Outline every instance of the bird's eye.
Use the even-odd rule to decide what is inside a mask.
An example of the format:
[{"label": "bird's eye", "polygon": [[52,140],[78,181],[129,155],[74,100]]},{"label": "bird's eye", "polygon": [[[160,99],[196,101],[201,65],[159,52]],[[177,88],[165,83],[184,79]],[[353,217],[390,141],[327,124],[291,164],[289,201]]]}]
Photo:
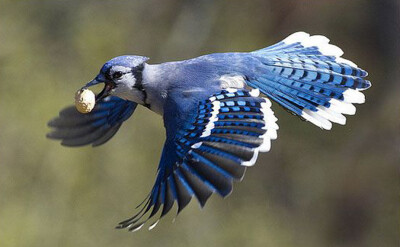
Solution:
[{"label": "bird's eye", "polygon": [[113,78],[114,79],[119,78],[124,74],[120,71],[116,71],[118,72],[114,72],[112,76]]}]

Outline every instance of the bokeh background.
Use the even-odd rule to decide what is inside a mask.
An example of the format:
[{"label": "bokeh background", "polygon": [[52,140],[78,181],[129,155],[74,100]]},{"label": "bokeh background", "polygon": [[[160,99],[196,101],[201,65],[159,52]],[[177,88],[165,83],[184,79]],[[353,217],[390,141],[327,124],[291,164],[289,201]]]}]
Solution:
[{"label": "bokeh background", "polygon": [[[0,247],[39,246],[273,246],[399,246],[399,231],[400,97],[400,2],[396,0],[291,0],[271,1],[262,0],[242,1],[192,0],[88,1],[38,0],[34,1],[1,1],[0,10]],[[134,207],[147,195],[153,183],[164,138],[162,118],[140,107],[112,140],[101,147],[65,148],[57,142],[46,139],[47,121],[58,114],[60,109],[72,103],[75,91],[95,76],[103,62],[122,53],[151,56],[150,63],[184,59],[215,52],[250,51],[270,45],[299,30],[325,35],[345,50],[345,57],[354,61],[369,72],[373,87],[366,92],[367,102],[357,107],[357,115],[348,117],[347,126],[335,125],[331,131],[323,131],[288,114],[279,107],[274,108],[279,119],[280,131],[271,151],[261,155],[256,166],[248,170],[244,181],[236,184],[233,194],[224,200],[214,195],[203,210],[193,201],[172,224],[173,212],[151,231],[144,229],[135,233],[113,229],[115,224],[135,213]]]}]

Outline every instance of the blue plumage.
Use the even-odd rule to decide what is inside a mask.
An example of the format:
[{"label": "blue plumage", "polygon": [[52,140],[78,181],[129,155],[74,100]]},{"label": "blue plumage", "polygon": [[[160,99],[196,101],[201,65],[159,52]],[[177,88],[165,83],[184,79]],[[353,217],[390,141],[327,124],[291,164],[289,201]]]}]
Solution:
[{"label": "blue plumage", "polygon": [[[163,211],[165,215],[175,200],[179,202],[182,191],[177,191],[178,183],[182,183],[181,190],[185,190],[185,197],[195,196],[202,207],[214,191],[223,196],[227,196],[232,190],[232,184],[234,180],[239,180],[244,176],[246,162],[251,162],[246,165],[254,165],[252,159],[266,138],[266,117],[263,113],[263,104],[266,104],[266,99],[254,97],[246,90],[232,91],[222,91],[197,104],[197,114],[186,120],[187,124],[185,128],[176,133],[175,137],[167,139],[159,167],[158,175],[155,184],[142,213],[131,219],[120,223],[119,228],[128,227],[132,230],[138,229],[164,205]],[[182,202],[179,207],[181,211],[187,205]],[[150,213],[147,219],[140,221],[147,213]],[[254,121],[253,116],[260,116],[258,120]],[[226,122],[224,116],[229,116],[230,120]],[[172,195],[166,198],[165,194]],[[167,189],[166,184],[171,184]],[[246,116],[245,119],[239,116]]]},{"label": "blue plumage", "polygon": [[47,124],[56,130],[46,136],[53,139],[61,139],[64,146],[81,146],[90,144],[93,146],[98,146],[106,142],[114,136],[124,121],[130,117],[137,107],[137,103],[130,101],[123,100],[117,97],[110,96],[98,102],[93,110],[88,114],[79,113],[74,106],[68,107],[61,111],[59,117],[54,119]]},{"label": "blue plumage", "polygon": [[[178,214],[194,196],[202,207],[214,192],[224,197],[230,194],[233,182],[242,179],[247,167],[255,164],[259,152],[266,152],[270,150],[272,140],[277,138],[277,119],[271,109],[271,99],[292,113],[324,129],[330,129],[333,123],[345,124],[345,114],[355,114],[354,104],[364,103],[365,98],[361,91],[370,87],[370,82],[364,79],[368,74],[352,62],[342,58],[342,49],[330,44],[326,37],[299,32],[270,47],[248,53],[229,53],[211,54],[188,60],[152,65],[145,63],[149,58],[137,56],[125,56],[117,57],[104,64],[98,75],[84,87],[105,83],[103,91],[96,97],[96,106],[92,112],[86,115],[78,113],[72,106],[62,111],[59,117],[48,123],[54,129],[47,137],[62,140],[62,145],[75,146],[90,144],[94,146],[104,143],[114,135],[124,121],[130,117],[138,103],[163,116],[166,133],[166,139],[158,168],[158,174],[153,188],[136,215],[120,223],[117,228],[127,228],[132,231],[138,230],[151,218],[158,214],[159,219],[169,212],[176,202],[178,206]],[[259,97],[260,90],[266,98]],[[158,220],[148,227],[153,228]]]},{"label": "blue plumage", "polygon": [[[304,33],[298,33],[286,39],[288,42],[281,42],[272,47],[253,52],[262,62],[264,72],[249,78],[248,85],[259,89],[270,98],[274,100],[293,113],[303,117],[317,125],[323,128],[330,129],[332,124],[320,119],[313,113],[318,113],[324,111],[323,115],[329,115],[325,109],[330,109],[332,102],[332,98],[334,103],[342,102],[349,103],[363,103],[364,99],[359,90],[363,90],[370,87],[370,82],[364,79],[367,74],[365,71],[359,68],[353,63],[340,57],[343,52],[335,46],[329,45],[328,41],[325,37],[314,38],[315,43],[308,41],[316,36],[310,36]],[[343,117],[336,118],[332,115],[328,120],[344,124]],[[350,92],[357,98],[347,97],[345,100],[345,91]],[[342,111],[336,108],[338,114],[347,113],[346,108]]]}]

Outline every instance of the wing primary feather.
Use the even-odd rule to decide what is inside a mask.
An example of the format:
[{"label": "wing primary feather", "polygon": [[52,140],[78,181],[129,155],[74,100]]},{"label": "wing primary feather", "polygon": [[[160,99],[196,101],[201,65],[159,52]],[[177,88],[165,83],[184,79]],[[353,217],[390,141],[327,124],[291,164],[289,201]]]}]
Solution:
[{"label": "wing primary feather", "polygon": [[219,167],[216,166],[206,159],[199,155],[193,154],[196,156],[187,163],[194,169],[199,175],[203,177],[203,179],[212,185],[219,194],[223,197],[229,194],[232,190],[232,184],[233,180],[231,176],[225,171]]},{"label": "wing primary feather", "polygon": [[206,202],[212,194],[214,190],[204,183],[198,176],[194,175],[192,170],[189,170],[188,166],[187,165],[183,163],[182,166],[185,169],[181,169],[181,171],[186,180],[190,185],[193,190],[196,197],[201,207],[205,207],[204,206]]},{"label": "wing primary feather", "polygon": [[[252,94],[245,90],[228,89],[214,95],[207,100],[201,101],[197,106],[197,115],[191,114],[184,119],[182,124],[174,122],[177,118],[169,119],[175,114],[166,114],[165,123],[175,123],[167,126],[167,136],[159,166],[156,181],[151,193],[145,200],[146,202],[138,214],[125,221],[121,222],[118,228],[127,228],[131,231],[136,231],[154,217],[159,214],[158,218],[149,226],[149,230],[153,229],[160,219],[166,215],[177,201],[177,215],[185,208],[194,195],[202,208],[214,192],[223,197],[229,195],[233,188],[233,181],[241,180],[246,170],[245,165],[254,165],[258,152],[266,152],[270,148],[263,148],[263,141],[276,138],[276,119],[266,100],[262,98],[256,98],[258,93]],[[117,117],[114,113],[111,117],[114,122]]]},{"label": "wing primary feather", "polygon": [[[144,210],[146,209],[150,202],[150,200],[147,200],[145,205],[143,206],[139,212],[130,218],[119,223],[118,224],[116,227],[118,229],[120,229],[128,227],[130,225],[135,223],[139,220],[140,220],[143,215],[141,215]],[[144,212],[143,214],[145,214]]]},{"label": "wing primary feather", "polygon": [[99,146],[103,144],[112,138],[117,132],[121,126],[123,124],[118,124],[110,129],[101,137],[97,140],[92,143],[92,146],[95,147]]},{"label": "wing primary feather", "polygon": [[219,156],[218,155],[205,152],[198,150],[194,150],[194,152],[198,153],[209,160],[222,169],[228,172],[233,178],[237,180],[241,180],[243,177],[246,170],[246,167],[242,166],[238,163],[230,159]]},{"label": "wing primary feather", "polygon": [[189,184],[186,182],[181,173],[178,169],[176,169],[173,174],[174,178],[174,181],[176,185],[177,190],[178,212],[177,211],[178,215],[180,211],[187,206],[187,205],[190,201],[194,193]]},{"label": "wing primary feather", "polygon": [[136,108],[137,103],[110,96],[97,103],[94,109],[90,113],[84,114],[77,111],[75,107],[71,106],[60,111],[59,116],[49,121],[48,126],[53,129],[46,136],[51,139],[61,140],[61,144],[65,146],[81,146],[90,144],[95,147],[100,145],[112,138],[119,129],[122,123],[130,117]]},{"label": "wing primary feather", "polygon": [[161,214],[160,218],[161,218],[170,211],[170,210],[173,206],[175,198],[173,190],[174,190],[171,185],[172,182],[173,184],[173,180],[171,180],[172,176],[170,175],[167,180],[165,188],[165,200],[163,208]]}]

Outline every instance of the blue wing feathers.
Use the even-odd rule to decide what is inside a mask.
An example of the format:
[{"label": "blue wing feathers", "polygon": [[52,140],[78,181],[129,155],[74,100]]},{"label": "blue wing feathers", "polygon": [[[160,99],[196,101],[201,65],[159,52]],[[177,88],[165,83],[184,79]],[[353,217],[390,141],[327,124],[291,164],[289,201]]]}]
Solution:
[{"label": "blue wing feathers", "polygon": [[234,156],[230,156],[235,158],[232,159],[227,157],[219,154],[213,154],[208,152],[200,151],[202,150],[197,150],[193,152],[195,152],[207,159],[215,165],[219,167],[229,174],[233,179],[237,180],[241,180],[243,177],[246,170],[246,167],[240,166],[240,160],[235,157]]},{"label": "blue wing feathers", "polygon": [[165,202],[161,214],[160,218],[162,217],[170,211],[173,206],[174,202],[176,198],[175,195],[176,195],[176,191],[174,185],[170,183],[173,183],[172,179],[172,175],[167,178],[164,195],[165,198],[164,199]]},{"label": "blue wing feathers", "polygon": [[199,174],[200,174],[205,182],[206,180],[208,184],[212,185],[212,188],[222,196],[228,195],[232,190],[232,182],[233,178],[228,172],[216,165],[201,155],[192,152],[193,158],[191,167]]},{"label": "blue wing feathers", "polygon": [[242,161],[243,160],[238,157],[222,150],[217,149],[206,145],[203,145],[199,147],[198,150],[202,152],[212,154],[233,161],[239,165],[240,165]]},{"label": "blue wing feathers", "polygon": [[[235,90],[233,91],[223,91],[218,94],[212,95],[209,99],[200,101],[197,106],[197,114],[185,119],[186,123],[181,124],[182,128],[176,130],[175,137],[166,141],[159,167],[159,172],[149,200],[148,207],[142,214],[121,223],[118,227],[122,229],[126,227],[133,231],[138,229],[160,210],[162,203],[164,206],[161,213],[161,217],[169,211],[176,200],[178,207],[178,214],[189,202],[193,195],[202,207],[203,207],[211,195],[215,192],[224,197],[232,191],[234,181],[241,180],[246,170],[245,164],[253,164],[259,147],[263,143],[266,126],[263,109],[266,99],[254,97],[246,90]],[[152,207],[150,215],[138,223],[138,219],[142,218],[150,209]],[[165,184],[172,184],[171,189],[167,188]]]},{"label": "blue wing feathers", "polygon": [[192,195],[194,195],[194,191],[193,190],[183,177],[183,176],[179,170],[175,170],[173,174],[174,174],[174,179],[176,186],[176,195],[178,206],[178,213],[184,208],[185,208],[190,201],[191,201]]},{"label": "blue wing feathers", "polygon": [[108,97],[97,103],[92,112],[85,114],[79,113],[74,106],[68,107],[60,112],[59,116],[48,123],[48,125],[54,129],[46,136],[53,139],[61,140],[63,145],[68,146],[80,146],[90,144],[93,146],[97,146],[103,144],[115,135],[122,123],[130,117],[136,108],[137,103],[120,99],[116,97]]},{"label": "blue wing feathers", "polygon": [[182,162],[180,171],[182,172],[183,176],[191,188],[201,207],[202,206],[203,207],[208,199],[212,194],[215,189],[208,182],[201,179],[199,175],[184,162]]},{"label": "blue wing feathers", "polygon": [[121,124],[119,124],[111,128],[106,132],[104,133],[102,137],[101,137],[95,141],[93,141],[92,146],[95,147],[103,144],[109,140],[116,134],[118,130],[121,126]]},{"label": "blue wing feathers", "polygon": [[251,148],[255,148],[259,145],[253,143],[249,143],[234,139],[230,138],[214,136],[209,136],[202,139],[202,140],[206,142],[214,142],[218,143],[219,142],[236,145]]},{"label": "blue wing feathers", "polygon": [[253,148],[249,148],[245,146],[240,146],[235,144],[231,144],[220,142],[203,142],[202,144],[205,146],[213,148],[219,151],[223,151],[224,152],[232,155],[235,156],[244,161],[247,161],[251,159],[254,153]]}]

